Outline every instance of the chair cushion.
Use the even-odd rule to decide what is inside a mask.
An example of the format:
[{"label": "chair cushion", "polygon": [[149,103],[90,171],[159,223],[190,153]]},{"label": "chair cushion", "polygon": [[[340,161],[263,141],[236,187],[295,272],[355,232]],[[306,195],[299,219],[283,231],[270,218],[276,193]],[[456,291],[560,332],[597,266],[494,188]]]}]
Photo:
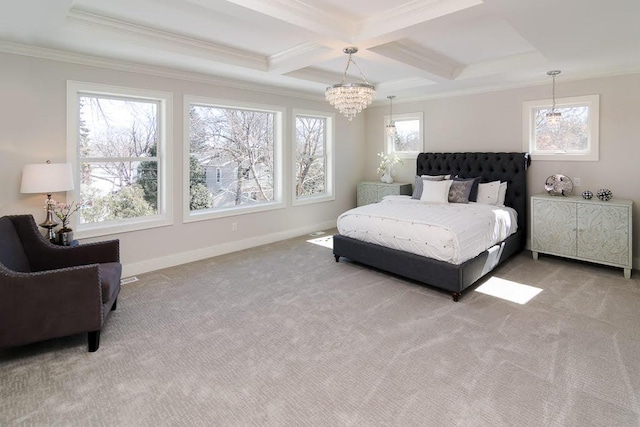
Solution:
[{"label": "chair cushion", "polygon": [[122,268],[121,262],[112,262],[110,263],[105,263],[99,264],[99,273],[101,281],[102,293],[102,300],[103,304],[109,301],[119,293]]},{"label": "chair cushion", "polygon": [[22,272],[30,272],[31,270],[22,242],[11,220],[7,217],[2,217],[0,220],[0,262],[13,271]]}]

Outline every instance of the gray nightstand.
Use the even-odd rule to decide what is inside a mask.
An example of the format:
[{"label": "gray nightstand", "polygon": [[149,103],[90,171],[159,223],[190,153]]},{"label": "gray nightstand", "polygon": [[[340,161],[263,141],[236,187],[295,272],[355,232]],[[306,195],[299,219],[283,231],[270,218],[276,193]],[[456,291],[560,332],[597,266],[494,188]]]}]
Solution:
[{"label": "gray nightstand", "polygon": [[630,278],[632,267],[632,200],[613,199],[607,202],[596,199],[586,200],[579,196],[562,197],[543,194],[531,197],[531,248],[534,259],[538,259],[538,253],[542,253],[598,263],[623,268],[625,278]]},{"label": "gray nightstand", "polygon": [[357,187],[357,206],[380,202],[386,195],[412,195],[412,184],[408,183],[394,183],[390,184],[374,181],[367,181],[365,182],[358,182]]}]

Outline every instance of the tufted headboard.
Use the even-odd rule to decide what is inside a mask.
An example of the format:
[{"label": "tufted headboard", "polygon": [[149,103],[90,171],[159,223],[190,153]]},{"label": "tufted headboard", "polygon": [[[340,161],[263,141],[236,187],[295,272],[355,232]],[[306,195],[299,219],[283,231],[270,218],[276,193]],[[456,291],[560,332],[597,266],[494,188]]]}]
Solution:
[{"label": "tufted headboard", "polygon": [[527,190],[526,171],[531,161],[529,153],[509,152],[468,152],[466,153],[420,153],[417,158],[417,175],[435,175],[448,174],[457,175],[463,178],[481,177],[480,182],[488,182],[498,180],[507,182],[507,191],[504,204],[515,209],[518,214],[518,230],[527,230]]}]

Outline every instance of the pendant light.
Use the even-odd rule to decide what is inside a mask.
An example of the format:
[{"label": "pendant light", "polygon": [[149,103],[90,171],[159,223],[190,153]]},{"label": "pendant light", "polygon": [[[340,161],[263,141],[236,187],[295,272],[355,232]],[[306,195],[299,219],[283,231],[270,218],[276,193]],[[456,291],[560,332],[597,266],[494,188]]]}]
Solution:
[{"label": "pendant light", "polygon": [[547,75],[552,76],[552,107],[551,111],[546,114],[546,119],[549,123],[554,124],[558,122],[561,118],[561,113],[558,111],[556,111],[555,90],[555,77],[562,72],[558,70],[547,71]]},{"label": "pendant light", "polygon": [[391,137],[395,136],[396,132],[396,129],[395,122],[393,119],[393,109],[392,111],[393,99],[396,97],[392,95],[386,97],[390,100],[390,113],[389,117],[390,117],[389,123],[385,126],[385,131],[387,135],[387,136]]},{"label": "pendant light", "polygon": [[[344,53],[349,55],[347,63],[341,83],[328,87],[325,92],[326,99],[342,114],[350,121],[361,111],[369,105],[375,97],[376,92],[374,86],[370,84],[358,66],[352,58],[353,54],[357,53],[358,47],[348,47],[342,50]],[[364,83],[346,83],[347,73],[351,63],[353,63],[360,73]]]}]

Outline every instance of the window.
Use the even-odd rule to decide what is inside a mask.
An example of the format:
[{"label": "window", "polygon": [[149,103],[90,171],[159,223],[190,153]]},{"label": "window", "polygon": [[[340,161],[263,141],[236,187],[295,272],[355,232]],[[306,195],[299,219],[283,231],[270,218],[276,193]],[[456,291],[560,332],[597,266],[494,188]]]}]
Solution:
[{"label": "window", "polygon": [[[395,154],[400,158],[409,158],[416,157],[418,153],[424,151],[423,138],[423,113],[420,112],[406,114],[394,115],[393,118],[396,127],[396,131],[394,135],[390,136],[385,133],[387,153],[391,154]],[[384,125],[389,123],[390,118],[388,115],[384,117]]]},{"label": "window", "polygon": [[294,196],[293,201],[294,205],[334,200],[333,179],[333,162],[332,158],[333,146],[333,115],[325,113],[302,111],[294,111],[295,125],[295,138],[294,142],[295,156]]},{"label": "window", "polygon": [[167,93],[75,82],[68,82],[68,160],[74,165],[76,185],[72,196],[73,200],[82,200],[85,204],[76,217],[75,229],[82,238],[171,224],[171,192],[167,185],[170,181],[170,136],[172,95]]},{"label": "window", "polygon": [[282,125],[283,111],[276,107],[237,103],[230,105],[228,101],[214,100],[192,96],[185,96],[185,152],[185,194],[189,196],[185,202],[185,221],[198,220],[279,208],[283,207],[281,185]]},{"label": "window", "polygon": [[567,98],[556,98],[556,111],[562,113],[560,117],[554,120],[547,118],[546,114],[552,110],[552,99],[525,102],[523,106],[524,134],[524,150],[530,152],[534,160],[552,160],[597,161],[599,154],[599,94],[586,96]]}]

